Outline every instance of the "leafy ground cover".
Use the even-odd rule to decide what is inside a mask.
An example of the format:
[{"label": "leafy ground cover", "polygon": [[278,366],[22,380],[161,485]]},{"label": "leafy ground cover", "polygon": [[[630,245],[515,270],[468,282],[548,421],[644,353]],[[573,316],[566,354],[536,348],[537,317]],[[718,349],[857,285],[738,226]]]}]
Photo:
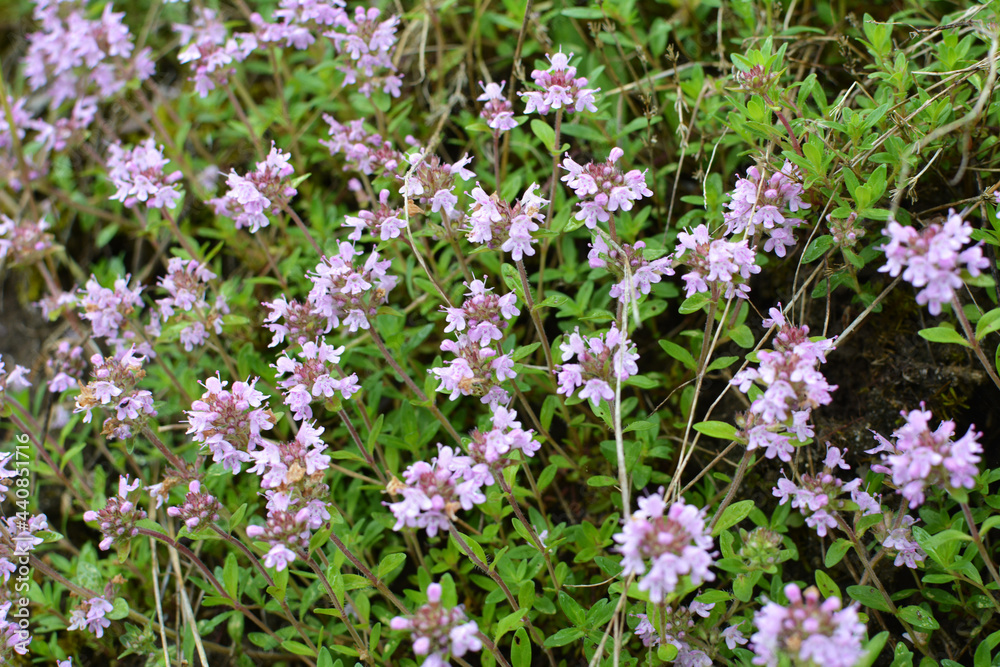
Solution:
[{"label": "leafy ground cover", "polygon": [[0,97],[0,256],[4,265],[0,468],[0,663],[19,665],[591,665],[994,665],[1000,658],[1000,586],[993,529],[999,525],[998,374],[998,19],[996,3],[712,2],[399,2],[368,5],[329,0],[202,2],[39,0],[5,4]]}]

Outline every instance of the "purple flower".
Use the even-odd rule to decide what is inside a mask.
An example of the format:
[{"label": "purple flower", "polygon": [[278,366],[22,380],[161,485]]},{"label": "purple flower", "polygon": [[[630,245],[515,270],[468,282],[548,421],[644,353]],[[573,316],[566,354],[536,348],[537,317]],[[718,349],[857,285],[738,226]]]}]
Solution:
[{"label": "purple flower", "polygon": [[103,538],[99,545],[102,550],[109,550],[113,545],[121,549],[126,547],[132,538],[138,534],[137,522],[147,517],[146,512],[136,506],[129,496],[140,487],[140,481],[136,480],[130,485],[128,475],[119,479],[118,494],[108,499],[104,508],[97,511],[90,510],[84,513],[84,520],[88,522],[98,522]]},{"label": "purple flower", "polygon": [[467,621],[462,606],[446,609],[441,604],[442,587],[435,582],[428,586],[427,592],[428,602],[417,609],[411,617],[396,616],[391,620],[390,626],[393,630],[410,632],[413,637],[413,652],[419,656],[426,656],[421,664],[430,667],[443,667],[448,664],[447,659],[449,653],[460,658],[467,653],[481,650],[482,646],[476,621]]},{"label": "purple flower", "polygon": [[73,611],[70,618],[71,622],[67,630],[87,630],[99,638],[103,637],[104,630],[110,626],[111,622],[106,617],[115,607],[103,597],[98,596],[84,601],[79,608]]},{"label": "purple flower", "polygon": [[400,20],[394,16],[380,22],[381,11],[374,7],[356,7],[353,22],[346,12],[337,22],[344,31],[331,30],[325,33],[333,42],[337,52],[349,56],[349,61],[336,67],[345,75],[344,85],[349,85],[361,82],[360,92],[368,98],[377,88],[394,97],[400,97],[402,80],[390,54],[396,43],[396,30]]},{"label": "purple flower", "polygon": [[581,210],[576,213],[576,219],[582,221],[591,229],[595,228],[598,221],[609,221],[610,214],[618,210],[627,211],[632,210],[634,202],[653,194],[646,184],[645,171],[633,170],[624,173],[615,165],[625,152],[616,146],[611,151],[605,163],[589,163],[584,166],[576,164],[567,153],[561,167],[569,172],[561,178],[575,193],[581,200],[580,204]]},{"label": "purple flower", "polygon": [[285,404],[292,408],[294,418],[298,420],[311,419],[314,413],[309,405],[318,399],[332,398],[338,391],[344,400],[349,399],[360,390],[357,374],[343,375],[338,366],[344,347],[333,348],[321,338],[316,341],[304,342],[298,357],[301,361],[294,360],[287,352],[276,360],[277,378],[289,373],[288,378],[282,378],[278,383],[284,390]]},{"label": "purple flower", "polygon": [[514,117],[512,104],[503,96],[502,92],[506,81],[501,81],[499,85],[495,83],[484,84],[480,80],[479,85],[485,92],[476,99],[485,103],[479,117],[487,121],[487,125],[494,130],[495,135],[515,128],[518,124]]},{"label": "purple flower", "polygon": [[787,160],[781,171],[774,172],[765,181],[756,166],[747,170],[747,178],[738,179],[730,200],[726,205],[729,210],[724,216],[726,223],[726,233],[730,235],[744,234],[750,239],[762,228],[769,236],[764,247],[765,252],[773,250],[778,257],[785,257],[785,247],[795,244],[793,229],[804,224],[802,219],[784,214],[810,208],[810,204],[803,201],[804,188],[799,182],[798,170]]},{"label": "purple flower", "polygon": [[622,555],[623,574],[643,575],[638,584],[639,591],[648,591],[652,603],[658,603],[677,588],[681,576],[688,575],[693,585],[714,580],[715,576],[709,569],[714,560],[711,552],[712,540],[706,531],[704,516],[705,512],[680,500],[668,508],[663,499],[661,493],[638,499],[639,508],[625,524],[621,533],[614,535],[614,540],[619,543],[617,549]]},{"label": "purple flower", "polygon": [[230,37],[223,22],[219,19],[216,10],[194,7],[195,19],[189,24],[174,24],[174,30],[178,35],[182,48],[177,58],[181,64],[192,64],[193,72],[189,80],[194,83],[195,89],[202,99],[218,86],[228,85],[229,76],[235,72],[234,63],[243,61],[258,48],[258,41],[253,33],[235,33]]},{"label": "purple flower", "polygon": [[158,147],[153,138],[149,138],[132,149],[123,150],[119,144],[112,144],[108,149],[110,154],[107,160],[108,176],[118,190],[110,199],[124,202],[126,207],[133,207],[137,201],[145,203],[150,208],[175,208],[182,194],[173,186],[183,176],[178,169],[169,174],[163,174],[163,168],[169,162],[162,155],[162,146]]},{"label": "purple flower", "polygon": [[194,533],[201,529],[206,528],[218,520],[219,516],[218,512],[220,505],[217,499],[209,493],[202,491],[201,484],[198,480],[191,480],[183,505],[176,507],[168,507],[167,512],[169,516],[180,518],[190,532]]},{"label": "purple flower", "polygon": [[936,486],[954,490],[974,488],[976,475],[983,450],[978,438],[983,434],[974,431],[972,426],[957,442],[952,440],[955,433],[955,422],[950,420],[941,422],[935,432],[930,430],[931,413],[921,402],[921,409],[901,413],[906,419],[906,424],[893,433],[895,445],[874,432],[875,440],[881,444],[867,453],[880,453],[883,465],[872,465],[873,472],[890,473],[898,491],[908,500],[910,509],[918,507],[925,501],[925,488]]},{"label": "purple flower", "polygon": [[148,417],[156,415],[151,392],[138,389],[138,384],[146,376],[141,364],[145,357],[135,356],[133,348],[119,357],[103,357],[95,354],[91,359],[93,381],[82,387],[76,399],[75,413],[85,412],[84,422],[89,423],[92,417],[91,410],[99,406],[106,406],[109,411],[113,410],[115,414],[104,421],[102,432],[105,436],[115,439],[127,439],[143,428]]},{"label": "purple flower", "polygon": [[534,70],[531,75],[535,85],[543,90],[537,91],[528,91],[519,93],[526,105],[525,112],[530,113],[536,112],[545,116],[552,109],[581,112],[586,109],[592,112],[597,112],[594,94],[601,89],[587,89],[588,81],[585,77],[576,77],[576,68],[568,64],[573,54],[564,55],[561,51],[555,54],[546,54],[546,58],[550,61],[550,67],[545,70]]},{"label": "purple flower", "polygon": [[456,456],[452,448],[438,444],[438,457],[433,458],[429,464],[420,460],[408,467],[404,474],[405,483],[393,478],[387,490],[394,496],[402,494],[402,501],[387,504],[397,521],[393,529],[397,531],[404,527],[423,528],[431,538],[440,530],[447,530],[459,509],[471,510],[473,506],[485,502],[486,498],[480,488],[487,482],[473,472],[474,460],[467,456]]},{"label": "purple flower", "polygon": [[372,211],[362,211],[356,216],[346,216],[343,226],[354,228],[348,238],[353,241],[360,241],[363,231],[383,241],[399,237],[401,232],[406,226],[406,221],[402,209],[391,209],[388,205],[389,190],[383,189],[380,193],[378,210]]},{"label": "purple flower", "polygon": [[865,628],[859,621],[856,604],[841,610],[840,598],[829,598],[820,604],[818,590],[812,586],[803,593],[796,584],[788,584],[783,591],[789,600],[789,606],[785,607],[769,601],[763,609],[755,614],[754,623],[758,630],[751,638],[751,644],[755,653],[754,664],[769,667],[777,667],[782,656],[789,658],[793,664],[812,664],[827,667],[853,667],[863,655],[861,643]]},{"label": "purple flower", "polygon": [[94,276],[89,279],[84,290],[80,290],[80,305],[83,309],[81,316],[90,322],[95,336],[113,341],[117,340],[119,330],[126,318],[143,305],[140,295],[142,287],[131,289],[127,286],[131,276],[127,275],[123,278],[119,277],[115,281],[113,289],[102,287]]},{"label": "purple flower", "polygon": [[[579,397],[590,401],[595,408],[602,398],[610,402],[614,397],[613,384],[619,380],[623,381],[638,373],[637,361],[639,357],[631,340],[622,335],[614,323],[607,334],[601,334],[584,339],[577,328],[574,332],[565,336],[560,345],[563,363],[555,367],[558,382],[557,393],[569,396],[582,386]],[[578,363],[567,363],[575,357]]]},{"label": "purple flower", "polygon": [[54,237],[47,231],[51,226],[43,216],[40,220],[34,221],[23,218],[17,222],[5,215],[0,214],[0,260],[4,260],[9,266],[26,266],[40,260],[50,252],[54,246]]},{"label": "purple flower", "polygon": [[720,239],[714,240],[709,235],[708,227],[702,223],[690,233],[683,231],[678,233],[678,246],[674,254],[675,263],[686,264],[691,271],[683,277],[685,283],[687,298],[698,292],[710,292],[715,299],[721,294],[728,299],[735,295],[740,298],[747,298],[750,288],[746,283],[752,274],[760,273],[761,268],[755,264],[756,248],[749,248],[747,239],[736,242],[731,242]]},{"label": "purple flower", "polygon": [[187,431],[195,442],[199,442],[213,453],[213,460],[234,473],[239,473],[242,464],[251,461],[251,453],[263,444],[262,431],[270,430],[276,422],[276,418],[267,406],[265,395],[254,387],[257,379],[234,383],[231,391],[226,389],[227,384],[218,377],[209,377],[203,384],[206,390],[200,399],[193,402],[191,411],[186,411],[189,427]]},{"label": "purple flower", "polygon": [[320,144],[326,146],[332,155],[343,154],[347,163],[343,168],[346,172],[350,168],[368,175],[385,173],[394,174],[405,159],[403,155],[392,147],[391,143],[382,139],[381,135],[374,133],[369,134],[364,128],[364,121],[361,119],[350,121],[345,125],[340,123],[330,115],[324,115],[324,120],[328,123],[330,140],[320,140]]},{"label": "purple flower", "polygon": [[341,242],[335,255],[321,258],[321,263],[316,266],[314,273],[308,274],[313,286],[308,296],[308,300],[315,314],[327,320],[323,334],[344,323],[352,334],[359,329],[369,329],[369,319],[375,316],[381,306],[388,302],[388,294],[397,284],[398,278],[387,273],[392,261],[381,257],[374,248],[362,264],[357,259],[364,254],[348,242]]},{"label": "purple flower", "polygon": [[989,260],[982,255],[982,242],[962,250],[971,239],[972,227],[953,211],[949,209],[949,215],[944,225],[930,224],[921,233],[911,227],[905,227],[892,220],[882,232],[890,237],[890,242],[880,247],[886,254],[887,264],[878,270],[895,277],[901,274],[904,280],[921,289],[916,298],[918,304],[927,306],[932,315],[940,314],[942,305],[951,301],[954,295],[954,290],[962,286],[961,270],[966,269],[971,276],[978,276],[981,271],[989,268]]},{"label": "purple flower", "polygon": [[608,246],[602,234],[597,234],[588,254],[588,261],[591,268],[606,268],[620,281],[611,287],[610,295],[626,304],[632,299],[638,299],[641,294],[648,295],[653,284],[661,282],[663,276],[671,276],[675,273],[671,265],[672,258],[668,256],[653,260],[646,259],[644,255],[645,243],[639,240],[633,245],[621,243],[621,252]]},{"label": "purple flower", "polygon": [[478,184],[470,193],[474,200],[469,216],[469,224],[467,238],[474,243],[483,243],[492,249],[499,247],[502,251],[511,253],[512,260],[520,261],[524,255],[533,256],[535,252],[533,246],[534,240],[531,233],[537,231],[544,222],[544,216],[540,209],[550,202],[535,194],[538,184],[531,184],[520,199],[512,204],[502,201],[497,194],[490,196]]},{"label": "purple flower", "polygon": [[214,206],[218,214],[233,218],[237,229],[248,227],[251,234],[270,224],[265,212],[278,213],[298,191],[289,183],[295,170],[289,162],[291,154],[280,152],[272,142],[271,151],[263,162],[258,162],[254,171],[242,176],[232,170],[226,182],[230,188],[224,196],[207,202]]}]

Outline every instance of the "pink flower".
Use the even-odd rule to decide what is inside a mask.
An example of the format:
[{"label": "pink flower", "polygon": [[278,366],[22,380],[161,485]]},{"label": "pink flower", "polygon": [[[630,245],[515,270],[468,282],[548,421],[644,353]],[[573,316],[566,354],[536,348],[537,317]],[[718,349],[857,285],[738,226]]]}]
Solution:
[{"label": "pink flower", "polygon": [[795,584],[789,584],[783,590],[790,603],[787,607],[769,601],[763,609],[755,614],[754,622],[758,630],[751,638],[751,645],[755,653],[754,664],[769,667],[777,667],[782,656],[787,656],[795,664],[812,664],[833,667],[853,667],[863,655],[861,643],[865,628],[859,621],[856,604],[842,610],[840,598],[829,598],[820,604],[818,589],[810,588],[803,593]]},{"label": "pink flower", "polygon": [[[614,396],[613,386],[617,380],[623,381],[638,373],[637,362],[639,358],[631,341],[623,336],[614,323],[607,334],[601,334],[584,339],[579,332],[579,328],[564,338],[560,346],[563,363],[555,367],[558,385],[557,393],[569,396],[581,387],[580,398],[590,400],[595,409],[602,398],[611,402]],[[567,363],[575,357],[578,363]]]},{"label": "pink flower", "polygon": [[514,117],[512,104],[503,96],[502,92],[506,82],[502,80],[499,85],[495,83],[484,84],[480,80],[479,85],[485,92],[476,99],[485,103],[479,117],[487,121],[487,125],[494,130],[495,135],[511,130],[518,125]]},{"label": "pink flower", "polygon": [[580,204],[581,210],[576,213],[576,219],[581,220],[590,228],[595,228],[598,221],[607,221],[612,213],[618,210],[627,211],[633,209],[633,203],[653,194],[646,184],[645,171],[634,170],[624,173],[615,165],[624,153],[620,148],[614,147],[605,163],[589,163],[583,167],[572,160],[567,153],[561,167],[569,172],[561,178],[581,200]]},{"label": "pink flower", "polygon": [[180,171],[176,170],[169,174],[163,174],[163,167],[169,163],[162,155],[162,146],[158,147],[151,136],[133,149],[123,150],[119,144],[112,144],[108,149],[110,154],[107,161],[108,176],[118,190],[110,199],[124,202],[126,207],[133,207],[137,201],[145,203],[150,208],[175,208],[181,194],[173,185],[183,177]]},{"label": "pink flower", "polygon": [[879,272],[888,272],[893,278],[901,274],[904,280],[921,289],[916,298],[918,304],[927,306],[932,315],[940,314],[942,305],[951,301],[955,290],[962,286],[961,270],[966,270],[973,278],[989,267],[989,260],[982,255],[982,242],[962,250],[971,239],[972,227],[953,211],[949,209],[949,215],[944,225],[930,224],[921,233],[911,227],[905,227],[892,220],[882,232],[890,237],[890,242],[880,247],[886,254],[887,264],[879,268]]},{"label": "pink flower", "polygon": [[623,574],[643,575],[639,582],[639,590],[649,592],[650,600],[656,605],[677,588],[681,576],[689,576],[692,584],[697,585],[704,581],[712,581],[716,577],[709,569],[714,560],[711,552],[712,540],[706,531],[704,516],[705,512],[680,500],[668,507],[662,498],[662,488],[659,494],[638,499],[639,509],[626,521],[621,533],[614,535],[614,540],[619,543],[617,549],[622,555]]},{"label": "pink flower", "polygon": [[258,162],[254,171],[242,176],[232,170],[226,182],[230,188],[223,197],[207,202],[216,206],[218,212],[234,219],[237,230],[247,226],[252,234],[270,224],[265,212],[278,213],[298,191],[289,182],[295,170],[289,162],[291,154],[280,152],[272,142],[271,151],[263,162]]},{"label": "pink flower", "polygon": [[429,667],[442,667],[448,664],[447,659],[449,654],[461,658],[467,653],[481,650],[482,646],[476,621],[468,621],[461,606],[446,609],[441,605],[442,587],[435,582],[428,586],[427,592],[428,602],[416,610],[413,615],[408,617],[398,616],[391,619],[390,626],[393,630],[410,632],[413,636],[413,652],[419,656],[426,656],[421,663]]},{"label": "pink flower", "polygon": [[702,223],[690,233],[683,231],[678,233],[678,247],[674,254],[675,261],[690,267],[690,272],[683,277],[686,287],[686,297],[701,292],[710,292],[715,296],[720,294],[728,299],[735,295],[740,298],[747,298],[751,288],[746,284],[752,274],[760,273],[761,268],[755,264],[756,250],[748,247],[747,239],[736,242],[731,242],[720,239],[714,240],[710,237],[707,226]]},{"label": "pink flower", "polygon": [[518,93],[526,104],[525,113],[537,112],[545,116],[552,109],[564,109],[568,112],[573,111],[579,112],[585,109],[593,112],[597,111],[594,94],[601,89],[587,89],[588,81],[585,77],[576,77],[576,68],[567,64],[574,54],[565,55],[561,51],[553,55],[546,54],[546,58],[550,61],[550,67],[546,70],[534,70],[531,75],[536,86],[543,90]]}]

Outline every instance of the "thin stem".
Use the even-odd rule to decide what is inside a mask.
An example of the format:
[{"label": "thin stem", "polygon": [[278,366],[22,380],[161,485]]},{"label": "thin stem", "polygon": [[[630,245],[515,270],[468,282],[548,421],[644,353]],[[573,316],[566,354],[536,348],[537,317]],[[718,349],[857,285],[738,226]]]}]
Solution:
[{"label": "thin stem", "polygon": [[723,512],[732,501],[745,474],[751,457],[751,453],[749,448],[744,454],[726,495],[712,519],[709,526],[709,533],[713,530],[716,524],[721,517]]},{"label": "thin stem", "polygon": [[523,260],[519,259],[516,262],[519,273],[524,294],[527,310],[528,309],[542,345],[545,356],[548,369],[550,373],[554,372],[554,366],[550,346],[539,315],[536,310]]},{"label": "thin stem", "polygon": [[[971,509],[967,503],[959,503],[965,517],[972,538],[993,580],[1000,586],[1000,576],[984,544],[980,533],[971,513]],[[993,594],[989,595],[991,601],[996,608],[1000,611],[1000,603]]]},{"label": "thin stem", "polygon": [[973,351],[997,387],[1000,388],[1000,377],[998,377],[996,369],[984,353],[977,339],[969,321],[965,314],[957,295],[956,293],[952,299],[953,308],[964,330],[969,346]]},{"label": "thin stem", "polygon": [[142,427],[142,432],[145,437],[164,455],[167,460],[180,474],[183,479],[188,473],[188,466],[186,462],[170,450],[158,437],[147,424]]},{"label": "thin stem", "polygon": [[225,90],[230,102],[235,110],[238,117],[247,129],[252,142],[259,158],[263,158],[264,154],[262,146],[256,132],[252,126],[241,104],[228,86],[224,86]]},{"label": "thin stem", "polygon": [[367,449],[363,441],[354,427],[346,410],[342,409],[338,413],[369,466],[373,469],[381,482],[386,485],[387,481],[384,473]]},{"label": "thin stem", "polygon": [[477,635],[480,640],[494,656],[501,667],[511,667],[509,663],[496,644],[484,634],[481,632],[477,632]]},{"label": "thin stem", "polygon": [[503,475],[501,470],[495,475],[501,488],[506,495],[517,517],[528,532],[537,549],[543,554],[548,571],[557,595],[560,589],[560,584],[554,571],[549,552],[536,532],[534,526],[527,519],[524,515],[515,497],[512,489]]},{"label": "thin stem", "polygon": [[436,406],[413,381],[394,359],[386,347],[384,342],[376,331],[375,324],[369,320],[370,327],[369,332],[373,340],[380,350],[387,362],[400,377],[421,402],[426,403],[431,411],[439,421],[452,436],[457,443],[461,445],[461,438],[450,422]]},{"label": "thin stem", "polygon": [[314,249],[321,258],[324,257],[324,253],[320,246],[308,229],[305,224],[293,209],[286,203],[282,203],[282,209],[289,215],[306,237]]},{"label": "thin stem", "polygon": [[162,216],[166,218],[171,228],[181,245],[192,259],[196,260],[201,264],[205,264],[200,252],[193,247],[181,231],[177,222],[173,215],[165,207],[161,211]]},{"label": "thin stem", "polygon": [[335,594],[327,578],[316,563],[306,554],[300,551],[298,555],[300,559],[307,563],[317,576],[325,588],[330,599],[341,614],[341,618],[350,633],[355,644],[359,651],[359,655],[360,659],[369,664],[374,665],[374,660],[368,651],[365,643],[357,632],[350,620],[343,606]]},{"label": "thin stem", "polygon": [[[773,110],[779,120],[785,128],[792,144],[792,147],[799,156],[803,156],[803,152],[800,144],[788,120],[783,112],[779,108],[774,108]],[[766,104],[773,107],[775,106],[767,95],[761,94]]]},{"label": "thin stem", "polygon": [[357,558],[340,539],[336,534],[331,532],[330,539],[337,547],[362,575],[371,582],[373,586],[401,612],[405,615],[409,615],[410,613],[406,605],[398,599],[381,579],[374,575],[374,573]]}]

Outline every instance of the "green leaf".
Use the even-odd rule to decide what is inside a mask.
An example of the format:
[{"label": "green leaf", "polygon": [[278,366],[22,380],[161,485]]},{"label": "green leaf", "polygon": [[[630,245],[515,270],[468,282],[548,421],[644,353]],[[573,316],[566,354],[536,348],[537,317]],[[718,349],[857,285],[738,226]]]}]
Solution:
[{"label": "green leaf", "polygon": [[931,612],[919,606],[912,605],[898,609],[898,615],[900,619],[914,626],[923,630],[935,630],[940,628],[939,624],[936,620]]},{"label": "green leaf", "polygon": [[226,592],[234,599],[238,598],[238,590],[239,568],[235,553],[231,552],[226,556],[223,572],[223,581]]},{"label": "green leaf", "polygon": [[809,263],[821,257],[834,243],[833,237],[829,235],[823,235],[814,239],[809,245],[803,253],[802,258],[802,263]]},{"label": "green leaf", "polygon": [[854,600],[872,609],[889,613],[890,609],[883,597],[873,586],[861,585],[854,585],[847,588],[848,595]]},{"label": "green leaf", "polygon": [[657,649],[657,657],[664,662],[672,662],[678,657],[679,649],[673,644],[667,643],[665,644],[660,644]]},{"label": "green leaf", "polygon": [[560,607],[572,623],[577,626],[583,626],[586,620],[586,616],[584,610],[577,601],[564,591],[560,591],[558,601]]},{"label": "green leaf", "polygon": [[555,130],[544,121],[539,119],[532,119],[530,125],[532,130],[536,137],[540,140],[550,153],[554,151],[555,137]]},{"label": "green leaf", "polygon": [[737,439],[737,432],[735,427],[727,422],[715,421],[705,421],[694,425],[695,430],[707,436],[731,441]]},{"label": "green leaf", "polygon": [[716,359],[707,367],[706,372],[710,372],[722,369],[727,368],[735,362],[739,360],[739,357],[735,356],[724,356]]},{"label": "green leaf", "polygon": [[502,637],[508,632],[516,628],[522,623],[522,619],[527,612],[527,609],[521,609],[504,617],[498,622],[494,640],[494,643],[499,643]]},{"label": "green leaf", "polygon": [[854,667],[872,667],[876,659],[881,652],[885,645],[889,636],[889,631],[883,631],[872,638],[865,644],[864,648],[866,653],[858,662]]},{"label": "green leaf", "polygon": [[531,655],[532,651],[530,642],[525,628],[519,628],[516,632],[511,647],[511,667],[531,667],[532,661]]},{"label": "green leaf", "polygon": [[578,628],[565,628],[546,638],[544,645],[547,648],[561,647],[570,643],[584,636],[585,632]]},{"label": "green leaf", "polygon": [[304,644],[293,640],[286,640],[281,643],[281,647],[290,653],[296,655],[307,656],[311,657],[316,655],[314,651]]},{"label": "green leaf", "polygon": [[118,620],[126,618],[129,614],[129,606],[127,601],[123,598],[119,597],[120,598],[115,598],[112,611],[108,612],[105,617],[110,620]]},{"label": "green leaf", "polygon": [[571,18],[589,20],[601,20],[604,16],[603,12],[595,7],[573,7],[563,9],[561,13],[565,16]]},{"label": "green leaf", "polygon": [[706,293],[696,293],[689,297],[679,306],[678,310],[680,314],[690,314],[701,310],[710,302],[710,296]]},{"label": "green leaf", "polygon": [[394,553],[384,557],[379,564],[377,570],[377,578],[382,579],[402,565],[406,559],[406,553]]},{"label": "green leaf", "polygon": [[824,597],[828,598],[833,597],[842,598],[839,588],[830,576],[824,570],[817,570],[815,573],[815,578],[817,586]]},{"label": "green leaf", "polygon": [[921,337],[931,342],[957,344],[970,348],[970,344],[956,330],[943,326],[921,329],[918,333]]},{"label": "green leaf", "polygon": [[597,475],[587,478],[587,485],[593,487],[604,487],[613,486],[618,483],[617,479],[613,477],[602,475]]},{"label": "green leaf", "polygon": [[1000,330],[1000,308],[995,308],[982,316],[977,323],[975,336],[976,340],[981,340],[988,334],[995,331]]},{"label": "green leaf", "polygon": [[845,538],[840,538],[831,545],[827,550],[824,565],[828,568],[832,568],[840,562],[851,547],[851,542]]},{"label": "green leaf", "polygon": [[756,506],[754,501],[750,500],[745,500],[732,504],[725,509],[712,531],[712,536],[717,536],[724,530],[734,526],[746,518]]},{"label": "green leaf", "polygon": [[681,362],[684,366],[690,370],[696,370],[697,363],[693,356],[689,351],[673,342],[665,340],[658,340],[659,344],[668,355]]},{"label": "green leaf", "polygon": [[733,328],[729,331],[729,337],[739,346],[745,349],[749,349],[753,347],[755,343],[754,337],[750,329],[745,325],[740,325]]}]

